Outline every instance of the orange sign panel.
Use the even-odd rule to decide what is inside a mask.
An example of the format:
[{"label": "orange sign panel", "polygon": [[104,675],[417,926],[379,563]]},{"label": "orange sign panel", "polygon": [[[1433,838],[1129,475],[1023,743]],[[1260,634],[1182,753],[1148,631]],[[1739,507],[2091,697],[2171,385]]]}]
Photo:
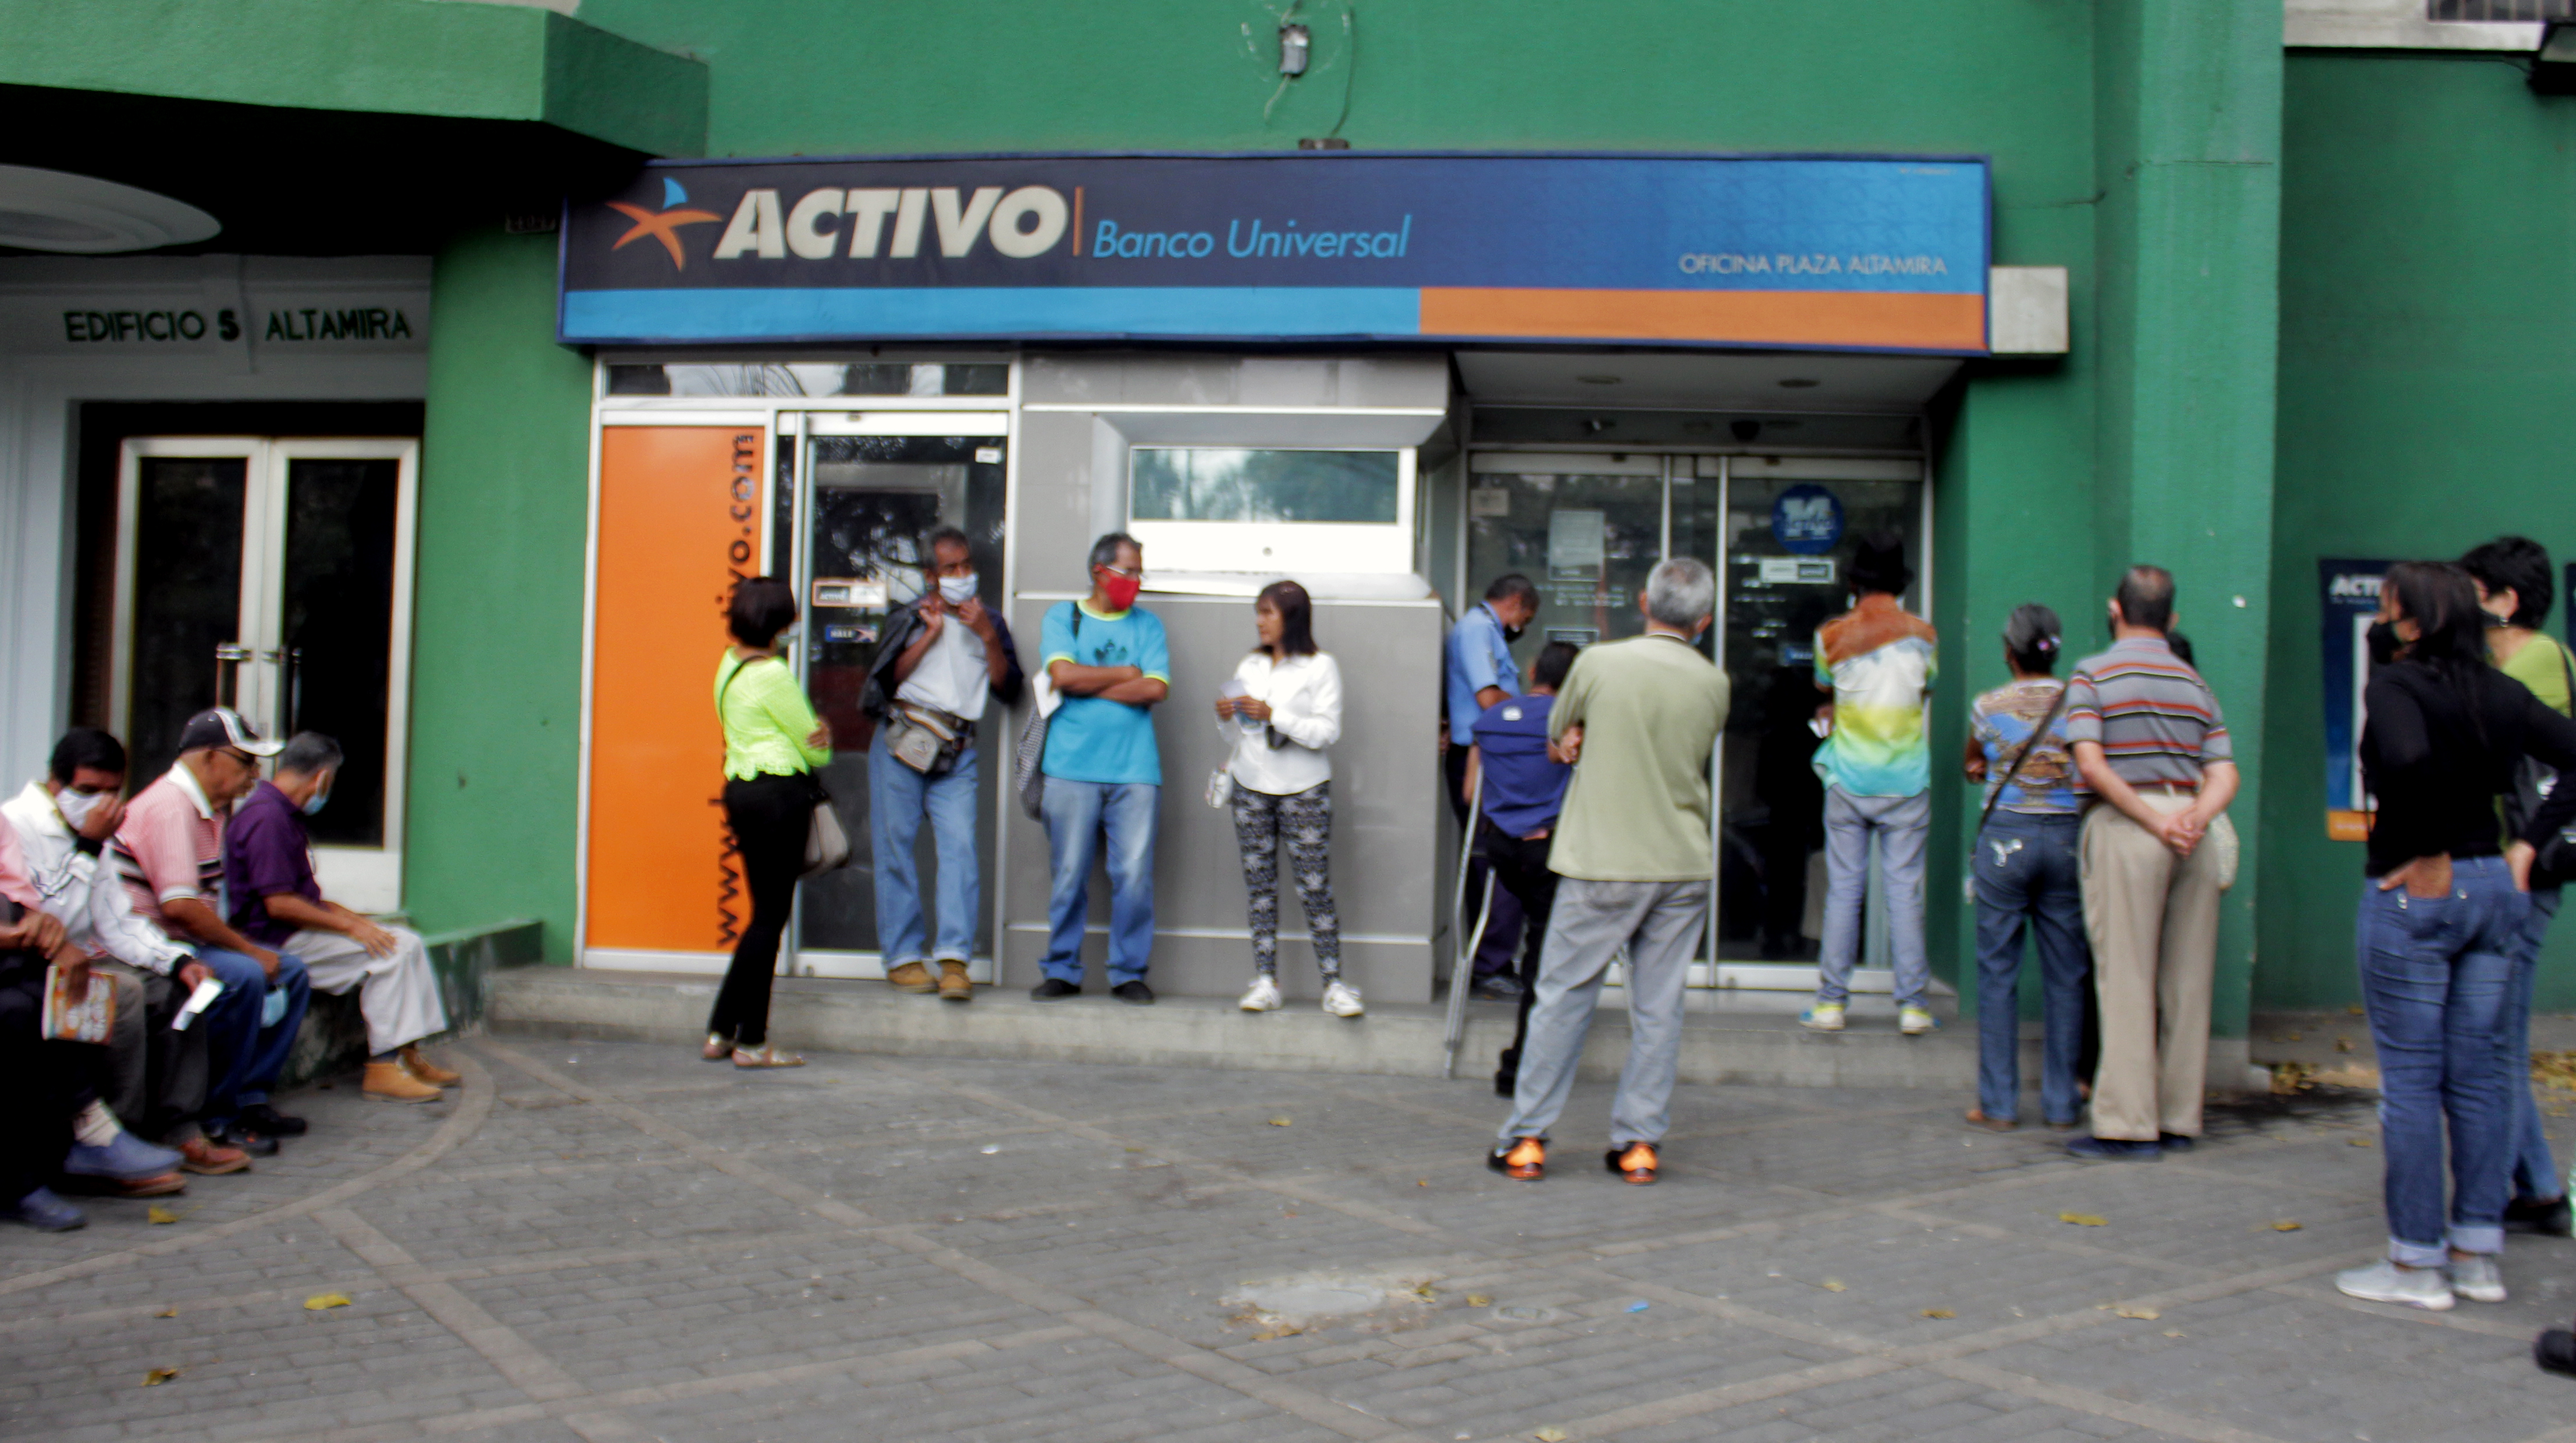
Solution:
[{"label": "orange sign panel", "polygon": [[588,948],[702,953],[729,950],[749,911],[721,808],[723,741],[713,708],[713,687],[733,585],[757,571],[762,431],[749,427],[605,427],[601,439],[594,624],[586,920]]}]

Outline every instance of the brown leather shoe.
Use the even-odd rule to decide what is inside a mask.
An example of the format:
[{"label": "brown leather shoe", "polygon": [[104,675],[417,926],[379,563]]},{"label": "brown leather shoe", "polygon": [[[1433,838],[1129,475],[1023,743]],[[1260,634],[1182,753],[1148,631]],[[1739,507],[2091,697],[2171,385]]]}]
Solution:
[{"label": "brown leather shoe", "polygon": [[942,1000],[958,1002],[972,1001],[972,984],[969,978],[967,965],[961,961],[944,960],[940,962],[941,974],[938,984],[938,993]]},{"label": "brown leather shoe", "polygon": [[927,966],[919,961],[903,963],[887,975],[887,982],[898,991],[919,994],[929,994],[939,989],[939,983],[934,980]]},{"label": "brown leather shoe", "polygon": [[185,1189],[185,1181],[177,1171],[150,1178],[114,1181],[110,1195],[125,1198],[148,1198],[166,1196],[182,1193]]},{"label": "brown leather shoe", "polygon": [[431,1062],[416,1044],[402,1048],[398,1055],[401,1065],[411,1076],[430,1085],[443,1088],[460,1085],[463,1079],[460,1073],[439,1066]]},{"label": "brown leather shoe", "polygon": [[405,1103],[420,1103],[440,1100],[444,1095],[441,1090],[411,1075],[399,1061],[370,1061],[365,1065],[362,1089],[363,1095],[375,1100]]},{"label": "brown leather shoe", "polygon": [[250,1166],[248,1154],[240,1149],[217,1144],[200,1135],[177,1145],[183,1159],[181,1166],[183,1171],[203,1175],[220,1175],[247,1171]]}]

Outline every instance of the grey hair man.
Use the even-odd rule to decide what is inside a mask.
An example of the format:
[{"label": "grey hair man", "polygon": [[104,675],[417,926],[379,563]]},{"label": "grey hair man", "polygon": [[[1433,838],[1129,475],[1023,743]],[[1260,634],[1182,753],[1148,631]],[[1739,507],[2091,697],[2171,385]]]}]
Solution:
[{"label": "grey hair man", "polygon": [[291,738],[278,755],[276,778],[259,782],[237,809],[224,838],[224,866],[235,928],[304,961],[313,989],[338,995],[357,989],[370,1040],[362,1092],[380,1101],[433,1102],[462,1077],[431,1062],[419,1049],[419,1041],[447,1029],[447,1019],[423,940],[407,928],[385,926],[324,897],[314,870],[304,818],[323,810],[345,761],[341,747],[328,736],[306,731]]},{"label": "grey hair man", "polygon": [[1714,579],[1706,564],[1675,557],[1657,564],[1639,598],[1645,634],[1584,649],[1566,679],[1550,717],[1551,752],[1575,767],[1550,854],[1549,868],[1561,878],[1550,914],[1511,1114],[1488,1165],[1519,1181],[1544,1176],[1546,1135],[1563,1110],[1609,962],[1624,945],[1628,957],[1631,1040],[1612,1111],[1609,1168],[1634,1185],[1656,1181],[1683,1021],[1683,984],[1710,909],[1712,877],[1710,756],[1729,711],[1729,680],[1696,647],[1713,616]]}]

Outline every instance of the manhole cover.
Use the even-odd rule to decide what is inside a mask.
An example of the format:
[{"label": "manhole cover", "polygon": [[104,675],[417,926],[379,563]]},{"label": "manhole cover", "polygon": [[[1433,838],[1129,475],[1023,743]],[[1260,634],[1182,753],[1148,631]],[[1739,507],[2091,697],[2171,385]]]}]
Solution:
[{"label": "manhole cover", "polygon": [[1514,1323],[1542,1323],[1552,1321],[1558,1316],[1557,1311],[1551,1308],[1528,1305],[1506,1305],[1493,1308],[1492,1315],[1499,1320]]},{"label": "manhole cover", "polygon": [[1316,1284],[1282,1283],[1244,1289],[1244,1301],[1263,1312],[1288,1317],[1317,1317],[1342,1315],[1373,1310],[1385,1302],[1384,1292]]}]

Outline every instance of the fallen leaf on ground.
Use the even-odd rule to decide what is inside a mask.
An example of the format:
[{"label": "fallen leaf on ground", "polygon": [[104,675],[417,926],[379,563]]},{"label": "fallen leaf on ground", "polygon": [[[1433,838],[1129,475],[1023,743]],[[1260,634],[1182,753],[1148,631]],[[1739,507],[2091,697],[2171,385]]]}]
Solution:
[{"label": "fallen leaf on ground", "polygon": [[180,1219],[178,1214],[158,1204],[148,1206],[147,1219],[151,1225],[176,1224]]},{"label": "fallen leaf on ground", "polygon": [[1415,1287],[1413,1291],[1417,1297],[1427,1301],[1432,1299],[1435,1295],[1435,1289],[1431,1283],[1426,1282]]},{"label": "fallen leaf on ground", "polygon": [[1921,1311],[1919,1316],[1929,1319],[1935,1319],[1942,1320],[1953,1319],[1957,1316],[1954,1311],[1946,1308],[1928,1308]]},{"label": "fallen leaf on ground", "polygon": [[1537,1430],[1533,1435],[1540,1443],[1561,1443],[1570,1436],[1561,1428],[1551,1425]]},{"label": "fallen leaf on ground", "polygon": [[318,1311],[351,1306],[351,1300],[346,1295],[338,1293],[325,1293],[311,1296],[306,1299],[302,1307],[309,1311]]},{"label": "fallen leaf on ground", "polygon": [[2170,1338],[2181,1338],[2186,1335],[2179,1330],[2165,1330],[2163,1336]]},{"label": "fallen leaf on ground", "polygon": [[2123,1305],[2111,1309],[2116,1316],[2125,1319],[2150,1321],[2159,1319],[2161,1315],[2159,1310],[2154,1308],[2130,1305]]},{"label": "fallen leaf on ground", "polygon": [[2300,1230],[2303,1225],[2298,1221],[2285,1219],[2276,1221],[2270,1224],[2271,1229],[2278,1232],[2288,1232]]},{"label": "fallen leaf on ground", "polygon": [[1480,1294],[1470,1294],[1466,1300],[1467,1304],[1472,1307],[1485,1307],[1491,1305],[1492,1301],[1491,1296]]},{"label": "fallen leaf on ground", "polygon": [[1827,1278],[1819,1285],[1826,1291],[1838,1293],[1846,1291],[1846,1285],[1838,1279],[1832,1278]]},{"label": "fallen leaf on ground", "polygon": [[2303,1034],[2296,1032],[2289,1032],[2281,1035],[2279,1040],[2285,1042],[2297,1042],[2303,1040]]},{"label": "fallen leaf on ground", "polygon": [[2576,1052],[2564,1051],[2536,1051],[2531,1054],[2530,1074],[2534,1081],[2558,1090],[2576,1090]]},{"label": "fallen leaf on ground", "polygon": [[2060,1212],[2057,1217],[2061,1222],[2077,1226],[2092,1227],[2107,1226],[2107,1219],[2099,1215],[2073,1212]]},{"label": "fallen leaf on ground", "polygon": [[1427,1179],[1422,1179],[1417,1182],[1417,1187],[1427,1187],[1428,1183]]},{"label": "fallen leaf on ground", "polygon": [[2354,1044],[2350,1038],[2336,1038],[2333,1049],[2339,1053],[2349,1053],[2354,1051]]},{"label": "fallen leaf on ground", "polygon": [[171,1319],[178,1316],[178,1308],[173,1306],[155,1314],[154,1317],[160,1319]]},{"label": "fallen leaf on ground", "polygon": [[2349,1145],[2359,1148],[2368,1148],[2374,1145],[2372,1140],[2366,1137],[2356,1137],[2349,1140]]},{"label": "fallen leaf on ground", "polygon": [[1287,1127],[1292,1125],[1290,1118],[1282,1116],[1270,1119],[1268,1125],[1276,1127]]},{"label": "fallen leaf on ground", "polygon": [[183,1369],[173,1367],[151,1368],[140,1385],[147,1387],[160,1385],[179,1377]]},{"label": "fallen leaf on ground", "polygon": [[2307,1079],[2314,1070],[2312,1065],[2304,1062],[2287,1061],[2271,1064],[2271,1092],[2276,1095],[2290,1095],[2302,1090],[2310,1085]]},{"label": "fallen leaf on ground", "polygon": [[1254,1335],[1253,1341],[1267,1341],[1299,1335],[1303,1330],[1296,1326],[1284,1326]]},{"label": "fallen leaf on ground", "polygon": [[2351,1015],[2358,1016],[2365,1015],[2365,1008],[2360,1005],[2349,1005],[2346,1010]]}]

